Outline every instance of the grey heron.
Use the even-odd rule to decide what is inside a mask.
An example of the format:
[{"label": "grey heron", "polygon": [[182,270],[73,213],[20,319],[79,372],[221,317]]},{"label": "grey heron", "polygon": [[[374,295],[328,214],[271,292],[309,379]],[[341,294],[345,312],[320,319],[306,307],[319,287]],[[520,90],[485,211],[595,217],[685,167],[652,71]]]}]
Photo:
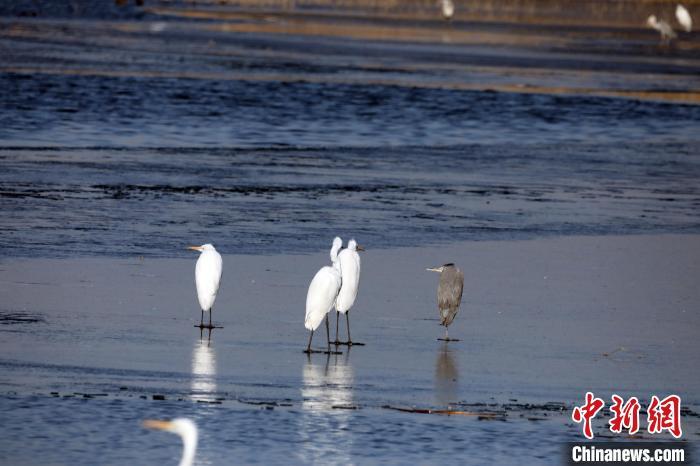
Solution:
[{"label": "grey heron", "polygon": [[174,433],[180,436],[183,442],[183,451],[179,466],[190,466],[193,464],[196,452],[198,440],[198,432],[196,424],[192,420],[185,418],[177,418],[171,421],[151,420],[144,420],[143,425],[147,428],[161,430]]},{"label": "grey heron", "polygon": [[311,350],[311,344],[314,331],[319,327],[325,317],[326,324],[328,347],[328,353],[331,354],[330,345],[328,315],[336,301],[342,283],[340,265],[338,257],[338,252],[342,246],[342,242],[341,238],[335,237],[330,253],[330,257],[332,262],[332,266],[325,266],[318,270],[311,282],[308,289],[306,301],[305,328],[311,331],[305,353],[320,352]]},{"label": "grey heron", "polygon": [[[336,332],[335,345],[362,345],[362,343],[352,342],[350,334],[349,321],[349,312],[355,302],[359,287],[361,264],[360,256],[358,251],[364,251],[363,247],[357,244],[354,238],[348,242],[348,246],[339,253],[338,257],[340,266],[342,283],[336,301]],[[339,316],[341,313],[346,315],[347,335],[347,342],[340,342],[338,339],[338,326]]]},{"label": "grey heron", "polygon": [[452,341],[458,341],[460,340],[448,338],[448,328],[454,319],[458,312],[462,296],[464,281],[464,274],[454,263],[448,263],[439,267],[427,268],[426,270],[440,273],[439,283],[437,293],[437,301],[441,321],[440,324],[446,327],[444,339],[440,338],[437,340]]},{"label": "grey heron", "polygon": [[[195,269],[195,280],[198,299],[201,310],[201,318],[199,328],[213,328],[211,317],[212,308],[216,298],[219,289],[222,273],[222,260],[221,256],[216,250],[212,244],[205,244],[201,246],[191,246],[187,248],[201,253],[197,261]],[[203,319],[204,312],[209,312],[209,326],[204,326]]]},{"label": "grey heron", "polygon": [[662,44],[668,44],[671,40],[676,38],[677,36],[673,30],[669,23],[662,19],[657,19],[656,15],[650,15],[647,20],[647,25],[652,28],[656,30],[660,33],[661,39]]},{"label": "grey heron", "polygon": [[688,10],[682,5],[678,4],[675,11],[676,18],[678,22],[683,28],[687,32],[692,32],[692,18]]}]

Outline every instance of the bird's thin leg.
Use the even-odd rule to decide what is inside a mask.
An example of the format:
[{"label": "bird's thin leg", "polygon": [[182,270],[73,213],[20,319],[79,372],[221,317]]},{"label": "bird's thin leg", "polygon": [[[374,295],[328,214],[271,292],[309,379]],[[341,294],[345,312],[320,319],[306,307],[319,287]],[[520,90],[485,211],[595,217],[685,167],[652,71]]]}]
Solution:
[{"label": "bird's thin leg", "polygon": [[448,341],[449,341],[448,331],[448,327],[446,325],[446,329],[445,340]]},{"label": "bird's thin leg", "polygon": [[204,311],[202,308],[201,312],[200,327],[201,328],[205,327],[203,325],[203,319]]},{"label": "bird's thin leg", "polygon": [[336,334],[334,344],[337,345],[340,343],[338,339],[339,318],[339,311],[336,311]]},{"label": "bird's thin leg", "polygon": [[312,330],[311,329],[310,336],[308,342],[307,348],[305,352],[310,354],[311,352],[311,344],[314,331]]},{"label": "bird's thin leg", "polygon": [[209,314],[209,327],[210,329],[213,328],[212,323],[212,309],[210,309]]},{"label": "bird's thin leg", "polygon": [[352,345],[352,342],[350,334],[349,315],[349,309],[346,313],[346,317],[347,333],[348,337],[347,342],[348,345]]},{"label": "bird's thin leg", "polygon": [[326,314],[326,318],[325,319],[326,323],[327,337],[327,341],[328,351],[330,354],[330,344],[329,329],[328,314]]}]

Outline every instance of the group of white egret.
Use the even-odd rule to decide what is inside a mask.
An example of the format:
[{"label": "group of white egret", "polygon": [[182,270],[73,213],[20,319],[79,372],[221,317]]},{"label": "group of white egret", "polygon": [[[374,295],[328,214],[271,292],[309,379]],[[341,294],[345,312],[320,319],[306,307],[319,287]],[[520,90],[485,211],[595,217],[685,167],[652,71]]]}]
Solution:
[{"label": "group of white egret", "polygon": [[[658,31],[661,37],[661,42],[664,44],[668,44],[671,40],[676,38],[677,36],[670,23],[662,19],[658,19],[656,15],[652,14],[647,18],[647,25],[652,28]],[[677,4],[675,11],[675,17],[680,26],[688,33],[692,31],[692,18],[688,10],[683,5]]]}]

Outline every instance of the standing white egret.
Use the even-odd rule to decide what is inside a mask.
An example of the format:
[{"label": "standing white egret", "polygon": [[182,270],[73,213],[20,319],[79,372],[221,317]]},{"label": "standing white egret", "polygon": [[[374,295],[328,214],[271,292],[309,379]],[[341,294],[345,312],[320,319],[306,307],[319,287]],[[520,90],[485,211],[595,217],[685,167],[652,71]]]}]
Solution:
[{"label": "standing white egret", "polygon": [[440,2],[442,14],[445,20],[449,20],[453,17],[454,13],[454,5],[452,1],[453,0],[441,0]]},{"label": "standing white egret", "polygon": [[669,23],[663,20],[657,19],[656,15],[650,15],[647,20],[647,25],[652,28],[656,30],[660,33],[662,44],[668,44],[673,39],[677,37],[676,33],[673,30]]},{"label": "standing white egret", "polygon": [[464,275],[462,271],[452,263],[449,263],[439,267],[425,269],[427,270],[441,273],[437,293],[437,300],[441,320],[440,324],[446,327],[445,338],[437,340],[452,341],[460,341],[455,339],[450,339],[448,335],[448,327],[454,319],[459,309],[462,296],[464,280]]},{"label": "standing white egret", "polygon": [[[201,310],[200,328],[213,328],[211,315],[212,309],[214,303],[218,292],[222,274],[222,260],[221,256],[211,244],[205,244],[201,246],[190,246],[189,249],[201,252],[196,264],[195,273],[195,280],[198,298]],[[209,326],[203,325],[203,318],[204,312],[209,312]]]},{"label": "standing white egret", "polygon": [[314,332],[325,318],[328,344],[328,352],[331,353],[330,348],[329,327],[327,315],[332,308],[335,302],[342,283],[340,266],[338,258],[338,252],[342,246],[342,241],[339,237],[335,237],[330,253],[330,257],[332,262],[332,266],[324,266],[316,273],[309,286],[306,302],[305,327],[311,331],[308,344],[305,353],[311,353],[311,343]]},{"label": "standing white egret", "polygon": [[676,18],[679,24],[684,28],[686,32],[692,32],[692,18],[688,10],[682,5],[678,4],[675,11]]},{"label": "standing white egret", "polygon": [[[353,345],[350,334],[349,321],[349,312],[355,302],[358,293],[361,267],[361,261],[358,252],[364,250],[363,246],[358,245],[355,239],[351,239],[348,244],[347,248],[343,249],[338,255],[341,273],[342,283],[336,302],[336,333],[335,344],[338,345],[344,344]],[[346,314],[347,336],[347,342],[341,342],[338,339],[338,322],[340,313]],[[360,343],[354,343],[356,344],[363,345]]]},{"label": "standing white egret", "polygon": [[198,430],[196,425],[192,420],[185,418],[177,418],[171,421],[151,420],[145,420],[143,424],[146,428],[161,430],[177,434],[181,437],[183,444],[183,452],[178,466],[190,466],[193,464],[196,452],[198,440]]}]

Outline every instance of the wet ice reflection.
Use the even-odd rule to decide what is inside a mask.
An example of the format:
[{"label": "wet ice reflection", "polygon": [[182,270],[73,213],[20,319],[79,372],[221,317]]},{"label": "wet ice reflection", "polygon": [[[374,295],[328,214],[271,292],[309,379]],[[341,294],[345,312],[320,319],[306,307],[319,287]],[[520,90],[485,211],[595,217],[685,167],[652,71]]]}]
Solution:
[{"label": "wet ice reflection", "polygon": [[214,401],[217,389],[216,378],[216,355],[211,337],[211,331],[206,331],[200,333],[200,339],[196,341],[193,348],[192,359],[191,398],[196,401]]},{"label": "wet ice reflection", "polygon": [[349,361],[349,351],[342,355],[334,355],[322,356],[314,361],[309,357],[303,367],[302,400],[302,412],[299,431],[302,441],[302,447],[299,454],[303,463],[351,464],[352,438],[350,434],[350,415],[353,404],[353,369]]},{"label": "wet ice reflection", "polygon": [[441,406],[447,406],[454,402],[458,401],[458,395],[459,375],[455,358],[456,356],[455,352],[450,349],[446,341],[438,351],[435,366],[435,396],[437,404]]}]

